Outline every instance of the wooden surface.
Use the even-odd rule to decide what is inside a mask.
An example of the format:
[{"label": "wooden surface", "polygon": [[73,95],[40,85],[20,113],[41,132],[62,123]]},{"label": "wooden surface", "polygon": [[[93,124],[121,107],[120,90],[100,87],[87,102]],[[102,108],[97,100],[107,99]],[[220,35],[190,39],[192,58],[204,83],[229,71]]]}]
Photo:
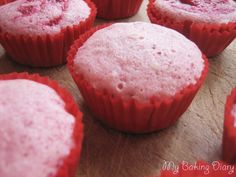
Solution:
[{"label": "wooden surface", "polygon": [[[163,164],[164,160],[171,161],[176,163],[184,160],[189,162],[193,162],[199,159],[210,161],[221,159],[221,148],[223,124],[223,114],[226,97],[234,86],[236,86],[236,41],[234,41],[224,52],[217,57],[210,59],[210,71],[204,86],[202,88],[187,111],[175,125],[165,130],[150,134],[142,135],[138,135],[124,134],[110,129],[100,124],[98,121],[94,120],[92,115],[84,103],[82,98],[65,65],[63,66],[50,69],[34,69],[18,65],[10,60],[5,54],[3,49],[0,46],[0,73],[8,73],[16,71],[20,72],[27,71],[31,73],[40,73],[58,81],[63,86],[67,88],[72,94],[84,112],[85,136],[81,158],[77,177],[144,177],[150,175],[158,175],[159,171]],[[139,13],[134,17],[123,21],[149,21],[146,14],[146,8],[147,0],[145,0]],[[103,23],[101,20],[96,23]]]}]

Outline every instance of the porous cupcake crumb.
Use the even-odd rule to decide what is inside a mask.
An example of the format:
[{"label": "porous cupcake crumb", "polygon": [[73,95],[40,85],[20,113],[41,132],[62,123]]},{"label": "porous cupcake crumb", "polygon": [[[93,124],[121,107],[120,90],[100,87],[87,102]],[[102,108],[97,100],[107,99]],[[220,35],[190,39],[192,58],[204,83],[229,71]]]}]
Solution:
[{"label": "porous cupcake crumb", "polygon": [[186,20],[203,22],[214,23],[221,23],[236,22],[236,2],[233,0],[155,0],[154,4],[156,8],[160,13],[164,14],[168,14],[168,16],[171,16],[179,20]]},{"label": "porous cupcake crumb", "polygon": [[91,10],[87,4],[84,0],[50,0],[19,0],[0,7],[0,28],[3,32],[7,32],[13,34],[41,35],[44,34],[54,34],[60,32],[62,28],[69,26],[78,25],[82,21],[88,18]]},{"label": "porous cupcake crumb", "polygon": [[62,163],[63,158],[69,155],[70,151],[74,146],[74,142],[72,137],[75,118],[65,110],[65,103],[54,90],[47,86],[33,81],[22,79],[18,79],[14,80],[4,80],[0,81],[0,91],[1,95],[0,100],[0,126],[0,177],[11,177],[15,176],[20,177],[47,177],[55,175],[55,174]]},{"label": "porous cupcake crumb", "polygon": [[184,88],[192,84],[196,84],[202,73],[204,66],[204,61],[201,52],[196,45],[187,39],[182,35],[173,30],[153,24],[141,22],[134,23],[122,23],[114,24],[106,28],[96,31],[78,50],[74,60],[75,66],[75,72],[82,74],[87,81],[96,89],[101,90],[106,90],[110,93],[116,96],[120,96],[124,98],[134,98],[138,100],[149,100],[152,96],[160,99],[174,95],[179,92]]}]

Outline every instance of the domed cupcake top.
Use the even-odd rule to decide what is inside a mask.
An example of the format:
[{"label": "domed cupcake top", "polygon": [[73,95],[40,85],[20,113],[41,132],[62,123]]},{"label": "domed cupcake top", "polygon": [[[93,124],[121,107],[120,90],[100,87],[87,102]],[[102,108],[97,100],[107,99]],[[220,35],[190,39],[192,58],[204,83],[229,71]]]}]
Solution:
[{"label": "domed cupcake top", "polygon": [[171,15],[176,18],[177,17],[181,20],[187,20],[203,22],[216,23],[221,23],[236,22],[236,1],[232,0],[155,0],[155,5],[158,10],[159,11],[164,14],[166,13],[169,15]]},{"label": "domed cupcake top", "polygon": [[132,23],[118,23],[97,31],[79,48],[74,60],[75,70],[78,74],[82,74],[87,81],[95,88],[101,90],[105,90],[114,95],[118,95],[124,98],[134,98],[138,100],[148,100],[152,97],[160,98],[172,96],[179,92],[184,88],[191,84],[195,84],[200,77],[204,67],[204,61],[201,53],[197,46],[182,35],[173,30],[160,26],[142,22],[136,22]]},{"label": "domed cupcake top", "polygon": [[89,15],[91,10],[87,4],[84,0],[19,0],[0,7],[0,28],[3,32],[7,32],[13,34],[30,34],[34,35],[51,34],[58,33],[62,28],[79,24],[80,21],[84,21]]},{"label": "domed cupcake top", "polygon": [[72,137],[75,123],[75,118],[64,109],[65,103],[54,90],[47,86],[33,81],[22,79],[18,79],[14,80],[4,80],[0,81],[0,91],[1,95],[0,104],[0,141],[0,177],[10,177],[14,176],[21,177],[27,177],[31,176],[38,177],[46,177],[55,175],[62,162],[63,158],[69,155],[70,151],[74,146],[74,142]]}]

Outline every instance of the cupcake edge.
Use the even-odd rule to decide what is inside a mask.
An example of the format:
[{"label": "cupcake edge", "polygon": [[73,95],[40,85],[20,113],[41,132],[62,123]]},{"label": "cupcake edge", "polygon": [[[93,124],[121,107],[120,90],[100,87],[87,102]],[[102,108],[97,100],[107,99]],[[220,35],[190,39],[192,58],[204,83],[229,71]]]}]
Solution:
[{"label": "cupcake edge", "polygon": [[23,73],[19,73],[1,74],[0,76],[0,80],[5,80],[24,79],[31,80],[45,85],[51,88],[56,91],[56,92],[61,98],[64,102],[66,111],[67,111],[74,116],[76,120],[75,123],[73,133],[73,138],[75,143],[75,147],[73,147],[70,151],[69,155],[63,159],[63,163],[62,164],[59,168],[55,176],[56,177],[73,177],[75,176],[78,162],[79,162],[83,139],[83,127],[82,118],[83,114],[79,110],[73,98],[69,93],[68,91],[63,88],[59,86],[57,82],[49,79],[50,78],[39,76],[41,75],[35,74],[29,74],[25,72]]},{"label": "cupcake edge", "polygon": [[6,4],[7,2],[8,1],[2,0],[0,0],[0,6]]},{"label": "cupcake edge", "polygon": [[[220,53],[235,39],[236,35],[236,23],[216,24],[201,23],[197,23],[189,21],[179,22],[172,18],[159,13],[154,4],[154,0],[149,0],[149,3],[147,7],[147,13],[149,18],[151,22],[157,24],[171,28],[181,33],[187,37],[189,39],[197,44],[197,45],[205,55],[209,57],[213,57]],[[206,41],[207,38],[207,43]]]},{"label": "cupcake edge", "polygon": [[115,97],[111,95],[106,91],[99,91],[93,88],[84,78],[82,74],[77,74],[74,69],[74,58],[77,52],[77,49],[82,46],[85,41],[95,32],[112,24],[104,24],[91,29],[77,39],[71,48],[68,54],[67,63],[68,68],[73,78],[85,100],[91,109],[100,120],[111,127],[125,132],[138,133],[143,133],[150,132],[169,127],[171,125],[183,114],[188,107],[192,101],[195,95],[204,81],[207,75],[208,71],[208,61],[203,54],[204,64],[204,68],[200,77],[196,84],[188,86],[174,96],[160,101],[151,98],[149,103],[143,103],[139,101],[132,99],[128,100],[124,100],[120,97]]},{"label": "cupcake edge", "polygon": [[223,142],[223,159],[228,162],[231,163],[236,163],[236,127],[234,127],[234,118],[231,112],[234,104],[236,104],[236,88],[234,88],[231,93],[227,98],[226,104],[225,106],[224,123]]},{"label": "cupcake edge", "polygon": [[13,2],[13,0],[8,1],[10,0],[0,0],[0,6],[8,3]]},{"label": "cupcake edge", "polygon": [[91,28],[95,20],[97,11],[95,5],[89,0],[83,0],[87,3],[91,10],[90,16],[84,20],[86,21],[81,21],[78,25],[68,26],[66,28],[62,28],[59,33],[50,35],[50,34],[34,36],[20,35],[14,35],[7,33],[3,33],[0,28],[0,42],[6,51],[12,58],[12,60],[18,63],[25,65],[36,67],[50,67],[60,65],[66,63],[66,56],[68,51],[70,47],[77,38],[85,32]]}]

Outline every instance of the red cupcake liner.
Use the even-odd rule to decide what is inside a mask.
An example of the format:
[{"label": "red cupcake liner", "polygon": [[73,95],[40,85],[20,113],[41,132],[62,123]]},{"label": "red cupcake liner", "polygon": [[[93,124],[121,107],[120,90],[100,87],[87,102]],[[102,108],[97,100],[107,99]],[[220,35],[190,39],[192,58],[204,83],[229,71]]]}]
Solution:
[{"label": "red cupcake liner", "polygon": [[3,5],[14,1],[16,0],[0,0],[0,5]]},{"label": "red cupcake liner", "polygon": [[101,18],[106,19],[112,20],[125,18],[130,17],[136,14],[138,11],[143,1],[143,0],[103,0],[92,0],[95,4],[97,8],[98,14],[97,12],[97,16]]},{"label": "red cupcake liner", "polygon": [[14,1],[15,0],[0,0],[0,5],[3,5]]},{"label": "red cupcake liner", "polygon": [[24,79],[26,79],[41,83],[50,87],[56,91],[58,95],[62,98],[65,103],[65,109],[71,114],[75,117],[76,121],[75,120],[75,125],[73,133],[73,137],[75,144],[75,146],[71,150],[68,156],[63,159],[63,163],[62,164],[59,168],[55,177],[75,177],[76,173],[77,166],[79,161],[83,138],[83,127],[82,118],[83,114],[79,111],[78,107],[75,102],[73,98],[65,89],[60,87],[57,83],[57,82],[51,80],[46,77],[42,77],[37,74],[34,74],[30,75],[27,73],[13,73],[9,74],[6,74],[0,75],[0,80]]},{"label": "red cupcake liner", "polygon": [[172,17],[170,17],[164,14],[161,14],[156,8],[154,4],[154,0],[149,0],[148,8],[147,9],[147,13],[151,22],[157,24],[176,30],[186,36],[187,38],[196,43],[196,44],[206,56],[211,57],[215,56],[221,52],[235,39],[236,35],[236,23],[218,24],[201,23],[189,21],[181,21],[183,22],[178,21]]},{"label": "red cupcake liner", "polygon": [[115,129],[120,130],[126,132],[139,133],[150,132],[165,128],[171,125],[183,114],[190,104],[200,87],[203,83],[207,75],[208,69],[208,62],[205,56],[203,56],[205,66],[201,76],[195,85],[191,85],[185,88],[174,96],[173,97],[161,100],[151,99],[147,102],[143,102],[132,99],[128,100],[124,100],[120,97],[115,97],[106,91],[100,91],[93,88],[90,83],[87,82],[82,73],[80,73],[74,69],[74,58],[79,47],[81,47],[86,40],[96,31],[108,26],[109,24],[105,25],[99,26],[90,30],[81,36],[73,45],[70,50],[68,54],[68,67],[73,78],[81,92],[85,100],[89,107],[97,118],[106,124]]},{"label": "red cupcake liner", "polygon": [[[216,161],[212,163],[211,164],[203,161],[199,161],[194,164],[183,162],[178,166],[170,166],[169,169],[164,169],[161,171],[161,175],[158,177],[234,177],[236,176],[236,172],[235,170],[236,166],[231,165],[224,163],[220,161]],[[228,169],[227,169],[223,167],[228,167]],[[194,167],[196,168],[191,168]]]},{"label": "red cupcake liner", "polygon": [[234,88],[231,93],[232,94],[227,97],[227,101],[225,107],[225,117],[224,124],[223,143],[223,159],[228,162],[231,163],[235,163],[236,165],[236,127],[234,127],[234,118],[231,113],[232,109],[234,104],[236,104],[236,88]]},{"label": "red cupcake liner", "polygon": [[79,36],[92,27],[96,16],[96,8],[94,4],[89,0],[85,0],[85,1],[91,9],[91,12],[89,16],[85,21],[81,21],[78,25],[69,26],[61,30],[58,34],[52,35],[49,34],[45,35],[34,36],[20,35],[14,35],[7,33],[2,32],[0,27],[0,42],[4,48],[14,61],[21,64],[36,67],[48,67],[55,66],[66,63],[66,56],[70,46]]}]

